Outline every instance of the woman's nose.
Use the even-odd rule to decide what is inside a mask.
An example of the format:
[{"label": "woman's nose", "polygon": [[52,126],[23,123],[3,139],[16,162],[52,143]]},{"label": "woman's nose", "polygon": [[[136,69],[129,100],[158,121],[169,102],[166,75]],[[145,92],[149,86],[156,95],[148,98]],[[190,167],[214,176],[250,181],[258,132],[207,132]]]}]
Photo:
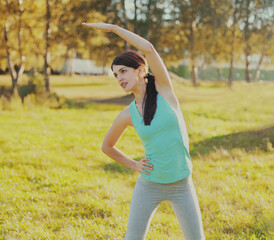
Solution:
[{"label": "woman's nose", "polygon": [[120,81],[122,80],[122,76],[118,74],[117,78],[119,82]]}]

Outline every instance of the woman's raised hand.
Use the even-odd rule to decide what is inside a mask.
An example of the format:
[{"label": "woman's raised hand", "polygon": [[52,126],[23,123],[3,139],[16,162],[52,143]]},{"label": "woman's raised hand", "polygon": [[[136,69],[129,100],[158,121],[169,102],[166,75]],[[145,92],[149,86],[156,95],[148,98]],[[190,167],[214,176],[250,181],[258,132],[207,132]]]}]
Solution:
[{"label": "woman's raised hand", "polygon": [[113,24],[101,23],[102,22],[96,23],[87,23],[83,22],[82,24],[83,26],[92,27],[105,32],[112,32],[114,28],[114,25]]},{"label": "woman's raised hand", "polygon": [[151,160],[147,158],[144,158],[142,159],[137,162],[136,163],[134,170],[140,172],[141,172],[147,175],[151,175],[150,174],[149,172],[145,171],[145,169],[152,171],[153,169],[153,165],[151,163],[147,163]]}]

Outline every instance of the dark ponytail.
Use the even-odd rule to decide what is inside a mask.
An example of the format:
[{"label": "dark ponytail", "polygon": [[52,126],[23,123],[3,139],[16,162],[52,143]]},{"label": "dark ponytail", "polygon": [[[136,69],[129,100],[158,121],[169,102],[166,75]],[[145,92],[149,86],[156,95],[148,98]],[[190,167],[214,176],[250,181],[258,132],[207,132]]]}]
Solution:
[{"label": "dark ponytail", "polygon": [[[155,85],[155,78],[153,74],[149,73],[144,77],[147,79],[146,91],[143,102],[143,106],[145,103],[144,114],[144,124],[146,125],[150,125],[156,111],[157,104],[156,99],[157,101],[157,93]],[[145,58],[139,53],[138,52],[133,50],[129,50],[119,55],[114,59],[112,63],[111,68],[113,71],[113,65],[122,65],[136,69],[140,66],[148,67],[147,66],[147,62]]]},{"label": "dark ponytail", "polygon": [[153,74],[149,73],[147,73],[147,74],[145,77],[148,81],[147,80],[146,91],[144,98],[144,100],[143,104],[145,104],[144,113],[144,124],[149,126],[156,112],[157,104],[157,93],[155,85],[155,77]]}]

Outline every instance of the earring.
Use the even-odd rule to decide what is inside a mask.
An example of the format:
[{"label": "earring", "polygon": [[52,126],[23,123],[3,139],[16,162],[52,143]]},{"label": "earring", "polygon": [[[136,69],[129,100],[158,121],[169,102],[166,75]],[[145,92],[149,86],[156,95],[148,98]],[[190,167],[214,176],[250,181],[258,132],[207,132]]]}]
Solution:
[{"label": "earring", "polygon": [[145,76],[143,76],[144,81],[147,83],[148,83],[148,78]]}]

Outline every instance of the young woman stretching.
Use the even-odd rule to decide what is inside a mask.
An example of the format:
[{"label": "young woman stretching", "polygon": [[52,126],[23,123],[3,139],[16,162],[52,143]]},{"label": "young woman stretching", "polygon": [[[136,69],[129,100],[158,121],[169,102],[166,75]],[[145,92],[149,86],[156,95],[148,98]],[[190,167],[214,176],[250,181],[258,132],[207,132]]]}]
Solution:
[{"label": "young woman stretching", "polygon": [[[189,142],[184,119],[167,70],[163,62],[151,43],[139,36],[115,25],[102,23],[82,23],[82,25],[95,28],[107,32],[113,32],[144,53],[146,59],[136,51],[126,51],[114,59],[111,67],[115,77],[122,88],[127,92],[132,92],[136,99],[118,115],[105,137],[102,147],[103,152],[116,161],[133,170],[141,173],[134,188],[130,209],[127,231],[125,236],[126,240],[141,240],[145,239],[151,220],[160,202],[164,200],[169,201],[176,215],[186,240],[198,240],[205,239],[204,234],[201,214],[195,188],[192,179],[192,164],[189,152]],[[141,139],[145,150],[145,158],[138,161],[131,159],[115,147],[121,135],[128,126],[133,126]],[[153,74],[147,72],[149,67]]]}]

